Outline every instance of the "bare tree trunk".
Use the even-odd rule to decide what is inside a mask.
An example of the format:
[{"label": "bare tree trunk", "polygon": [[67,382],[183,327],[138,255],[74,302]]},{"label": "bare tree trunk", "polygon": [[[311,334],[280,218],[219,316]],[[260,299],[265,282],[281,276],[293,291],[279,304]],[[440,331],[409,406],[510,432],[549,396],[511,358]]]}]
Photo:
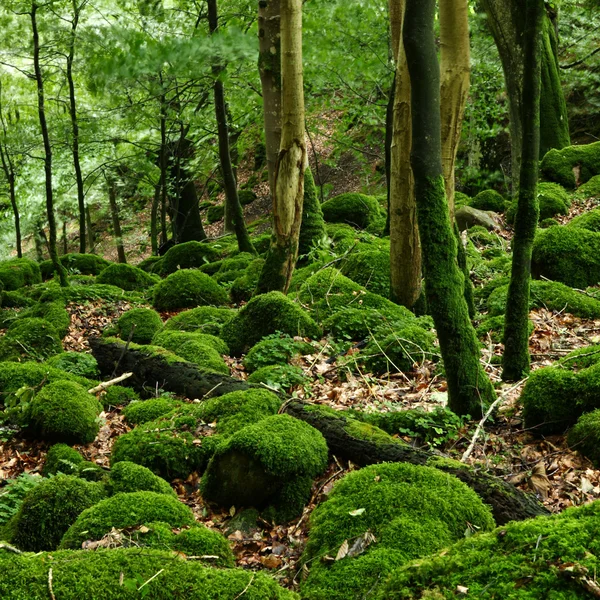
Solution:
[{"label": "bare tree trunk", "polygon": [[124,248],[120,223],[119,211],[117,201],[117,194],[115,184],[113,178],[109,176],[107,178],[110,208],[113,225],[113,229],[118,256],[118,262],[123,264],[127,262]]},{"label": "bare tree trunk", "polygon": [[68,248],[67,227],[68,223],[65,215],[62,225],[62,233],[63,251],[63,255],[69,254],[68,253]]},{"label": "bare tree trunk", "polygon": [[270,249],[263,267],[257,289],[259,294],[276,289],[287,293],[297,258],[300,227],[302,219],[304,188],[304,174],[307,164],[307,151],[305,141],[305,125],[302,57],[302,0],[281,0],[282,114],[282,127],[281,146],[276,169],[273,202],[273,236]]},{"label": "bare tree trunk", "polygon": [[20,214],[16,200],[15,179],[15,174],[11,158],[7,149],[0,144],[0,156],[3,170],[7,179],[9,187],[9,195],[14,218],[17,255],[19,259],[22,257],[22,244],[20,224]]},{"label": "bare tree trunk", "polygon": [[280,0],[259,0],[258,19],[259,53],[259,69],[263,101],[264,126],[267,164],[271,194],[273,197],[275,188],[275,172],[281,140],[281,95],[282,91],[281,80],[281,53],[280,30]]},{"label": "bare tree trunk", "polygon": [[156,186],[151,207],[150,233],[151,243],[152,255],[157,256],[158,254],[158,211],[160,203],[162,184],[162,174]]},{"label": "bare tree trunk", "polygon": [[87,228],[88,242],[88,246],[90,254],[95,252],[95,237],[91,217],[91,212],[88,204],[85,208],[85,212]]}]

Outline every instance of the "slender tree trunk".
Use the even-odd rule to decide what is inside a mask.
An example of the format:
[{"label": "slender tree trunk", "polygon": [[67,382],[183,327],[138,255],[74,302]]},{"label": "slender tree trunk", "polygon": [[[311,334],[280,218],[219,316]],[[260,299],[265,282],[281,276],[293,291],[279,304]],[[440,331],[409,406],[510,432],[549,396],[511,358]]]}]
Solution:
[{"label": "slender tree trunk", "polygon": [[119,207],[118,209],[116,186],[111,176],[107,177],[109,200],[112,222],[119,263],[127,263],[126,256],[123,244],[122,233],[120,224]]},{"label": "slender tree trunk", "polygon": [[390,236],[390,291],[392,300],[409,308],[413,308],[421,293],[422,270],[421,265],[421,251],[417,221],[413,173],[410,160],[411,146],[411,85],[402,36],[405,0],[390,0],[390,19],[394,59],[396,64],[393,117],[393,133],[390,147],[391,159],[389,202]]},{"label": "slender tree trunk", "polygon": [[94,254],[95,250],[95,237],[91,217],[91,212],[89,206],[90,205],[86,205],[85,210],[87,228],[88,242],[89,252]]},{"label": "slender tree trunk", "polygon": [[45,112],[45,105],[44,82],[40,62],[40,42],[37,21],[38,4],[34,0],[30,15],[31,19],[33,38],[33,59],[38,100],[38,114],[41,132],[43,137],[44,153],[45,188],[46,196],[46,207],[49,230],[49,253],[55,270],[59,275],[59,279],[61,287],[68,287],[68,281],[66,272],[59,259],[57,249],[57,232],[53,198],[52,165],[52,150]]},{"label": "slender tree trunk", "polygon": [[259,0],[258,17],[259,59],[258,63],[262,90],[266,154],[270,190],[273,197],[275,188],[275,171],[280,147],[281,135],[281,103],[282,99],[281,70],[280,15],[280,0]]},{"label": "slender tree trunk", "polygon": [[65,217],[62,224],[62,233],[63,251],[63,255],[69,254],[68,253],[68,245],[67,230],[67,226],[68,224],[65,215]]},{"label": "slender tree trunk", "polygon": [[17,257],[22,258],[22,244],[20,224],[20,214],[16,200],[15,179],[15,175],[14,170],[10,156],[7,150],[0,144],[0,156],[3,170],[5,174],[8,183],[10,200],[14,218],[16,243]]},{"label": "slender tree trunk", "polygon": [[[227,231],[227,219],[231,221],[236,235],[239,252],[256,253],[248,235],[245,224],[242,206],[239,201],[236,178],[233,170],[229,142],[229,131],[227,119],[227,114],[223,82],[219,79],[224,67],[215,64],[211,70],[215,78],[213,87],[216,119],[217,123],[220,164],[224,182],[226,200],[225,201],[226,211],[225,227]],[[208,0],[208,12],[209,28],[212,36],[218,29],[218,23],[217,0]]]},{"label": "slender tree trunk", "polygon": [[[162,237],[162,243],[167,242],[166,221],[166,212],[168,192],[168,159],[167,136],[167,104],[164,92],[160,99],[160,128],[161,140],[159,154],[160,178],[160,190]],[[160,75],[160,82],[163,86],[162,72]]]},{"label": "slender tree trunk", "polygon": [[74,15],[72,23],[69,50],[67,61],[66,75],[69,89],[69,108],[73,138],[72,147],[73,160],[76,179],[78,206],[79,228],[79,249],[80,253],[86,253],[86,234],[85,201],[84,185],[80,161],[79,136],[79,126],[74,82],[73,75],[73,66],[75,51],[76,34],[80,16],[81,7],[78,6],[77,0],[73,0],[73,7]]},{"label": "slender tree trunk", "polygon": [[532,248],[539,215],[539,204],[537,198],[538,163],[540,142],[541,41],[545,9],[543,0],[527,0],[525,18],[524,71],[526,75],[523,84],[523,129],[519,191],[514,236],[512,246],[513,252],[511,278],[509,286],[505,319],[503,367],[502,379],[507,380],[517,380],[529,371],[530,361],[528,345],[528,323]]},{"label": "slender tree trunk", "polygon": [[158,212],[161,198],[162,180],[162,174],[156,186],[151,207],[150,233],[151,243],[152,255],[157,256],[158,254]]},{"label": "slender tree trunk", "polygon": [[34,225],[34,230],[33,234],[36,252],[36,257],[39,263],[44,260],[44,243],[47,248],[47,241],[41,220],[37,220]]},{"label": "slender tree trunk", "polygon": [[440,77],[434,29],[435,0],[407,0],[403,37],[411,81],[412,145],[411,163],[414,175],[419,227],[423,251],[423,265],[426,283],[425,287],[428,304],[436,326],[448,384],[449,408],[458,414],[479,416],[494,396],[494,390],[480,363],[479,343],[470,320],[464,294],[464,278],[457,263],[457,248],[446,199],[441,156]]},{"label": "slender tree trunk", "polygon": [[297,258],[300,227],[302,219],[304,188],[304,174],[307,164],[307,152],[304,135],[305,125],[302,55],[302,0],[281,0],[282,114],[282,127],[281,146],[276,169],[273,202],[273,239],[257,286],[258,294],[277,289],[287,293]]}]

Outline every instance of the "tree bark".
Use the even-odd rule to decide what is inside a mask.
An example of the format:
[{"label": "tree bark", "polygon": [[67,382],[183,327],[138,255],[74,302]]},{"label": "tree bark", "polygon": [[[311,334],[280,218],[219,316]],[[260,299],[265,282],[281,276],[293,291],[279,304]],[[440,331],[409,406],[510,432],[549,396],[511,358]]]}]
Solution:
[{"label": "tree bark", "polygon": [[44,168],[45,178],[46,208],[49,230],[49,251],[55,272],[59,274],[60,285],[65,288],[69,285],[65,269],[59,259],[57,249],[57,232],[53,198],[52,165],[52,150],[45,112],[45,100],[44,81],[40,61],[40,41],[37,20],[38,3],[34,0],[30,14],[33,38],[33,59],[37,92],[38,106],[38,117],[43,140],[44,152]]},{"label": "tree bark", "polygon": [[127,263],[122,237],[122,233],[120,223],[119,210],[117,202],[117,193],[114,181],[111,176],[107,177],[109,200],[113,228],[119,263]]},{"label": "tree bark", "polygon": [[20,222],[20,215],[16,199],[15,180],[15,173],[11,158],[6,147],[0,144],[0,157],[3,170],[9,186],[9,195],[14,218],[15,230],[15,238],[17,254],[18,259],[22,257],[22,244]]},{"label": "tree bark", "polygon": [[282,91],[281,80],[281,52],[280,29],[280,0],[259,0],[258,15],[259,58],[258,64],[262,91],[266,156],[270,190],[273,198],[275,188],[275,173],[281,138],[281,95]]},{"label": "tree bark", "polygon": [[85,210],[86,221],[87,227],[88,243],[89,253],[95,253],[95,236],[92,223],[91,216],[91,212],[89,206],[90,205],[86,205]]},{"label": "tree bark", "polygon": [[527,0],[525,16],[524,61],[524,72],[522,110],[522,119],[523,127],[519,191],[514,236],[512,244],[512,270],[508,293],[505,319],[503,367],[502,378],[506,380],[518,380],[528,372],[530,367],[528,323],[532,248],[539,216],[539,203],[537,197],[538,164],[540,143],[541,42],[545,9],[543,0]]},{"label": "tree bark", "polygon": [[162,180],[162,173],[156,186],[151,207],[150,234],[152,255],[157,256],[158,254],[158,212],[161,198]]},{"label": "tree bark", "polygon": [[304,186],[304,174],[307,164],[307,152],[304,135],[305,127],[302,55],[302,0],[281,0],[282,114],[282,128],[281,145],[276,168],[273,201],[273,238],[259,281],[257,289],[258,293],[276,290],[287,292],[298,255],[298,243],[302,217]]},{"label": "tree bark", "polygon": [[414,176],[419,229],[423,252],[423,262],[427,302],[435,323],[446,373],[450,409],[459,414],[469,414],[473,417],[480,416],[495,395],[492,385],[481,366],[479,344],[469,316],[464,294],[464,277],[457,263],[457,242],[452,227],[446,198],[441,158],[440,75],[433,25],[436,5],[435,0],[407,0],[403,37],[411,83],[412,141],[411,163]]},{"label": "tree bark", "polygon": [[[227,220],[231,223],[235,232],[239,251],[257,254],[250,240],[245,224],[243,210],[238,197],[237,183],[232,164],[229,140],[230,139],[224,90],[224,86],[220,76],[224,69],[222,65],[213,65],[212,70],[214,81],[213,87],[216,119],[217,123],[220,164],[224,182],[225,192],[225,230],[227,230]],[[208,0],[208,15],[209,27],[211,35],[215,34],[218,29],[218,23],[217,0]]]}]

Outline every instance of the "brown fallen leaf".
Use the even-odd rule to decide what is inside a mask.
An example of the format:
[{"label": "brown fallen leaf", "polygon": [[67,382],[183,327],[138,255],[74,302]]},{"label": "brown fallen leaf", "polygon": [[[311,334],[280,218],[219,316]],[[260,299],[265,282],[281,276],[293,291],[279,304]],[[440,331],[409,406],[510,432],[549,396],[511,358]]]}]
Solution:
[{"label": "brown fallen leaf", "polygon": [[546,474],[546,470],[543,461],[539,461],[535,466],[529,479],[529,484],[532,489],[544,499],[547,499],[551,484]]}]

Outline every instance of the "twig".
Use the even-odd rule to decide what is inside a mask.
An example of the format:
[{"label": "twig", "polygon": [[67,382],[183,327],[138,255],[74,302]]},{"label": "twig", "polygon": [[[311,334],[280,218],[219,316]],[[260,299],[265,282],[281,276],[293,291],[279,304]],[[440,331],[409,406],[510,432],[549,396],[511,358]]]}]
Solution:
[{"label": "twig", "polygon": [[253,573],[247,585],[242,592],[235,597],[234,600],[237,600],[247,592],[251,585],[255,576],[255,573]]},{"label": "twig", "polygon": [[163,568],[154,575],[140,586],[138,589],[138,592],[145,586],[153,580],[164,571],[164,568]]},{"label": "twig", "polygon": [[20,550],[6,543],[0,543],[0,550],[6,550],[17,554],[21,554],[24,553]]},{"label": "twig", "polygon": [[92,394],[96,394],[132,376],[134,374],[131,372],[123,374],[122,375],[114,379],[104,382],[100,383],[99,385],[88,390],[88,393]]},{"label": "twig", "polygon": [[485,422],[490,416],[498,404],[502,402],[510,393],[527,381],[528,376],[520,381],[496,399],[489,408],[480,421],[476,429],[471,442],[461,458],[461,462],[465,463],[474,449],[478,437],[483,428]]},{"label": "twig", "polygon": [[50,568],[48,574],[48,583],[49,593],[52,600],[56,600],[56,598],[54,594],[52,584],[53,576],[53,572],[52,568]]}]

